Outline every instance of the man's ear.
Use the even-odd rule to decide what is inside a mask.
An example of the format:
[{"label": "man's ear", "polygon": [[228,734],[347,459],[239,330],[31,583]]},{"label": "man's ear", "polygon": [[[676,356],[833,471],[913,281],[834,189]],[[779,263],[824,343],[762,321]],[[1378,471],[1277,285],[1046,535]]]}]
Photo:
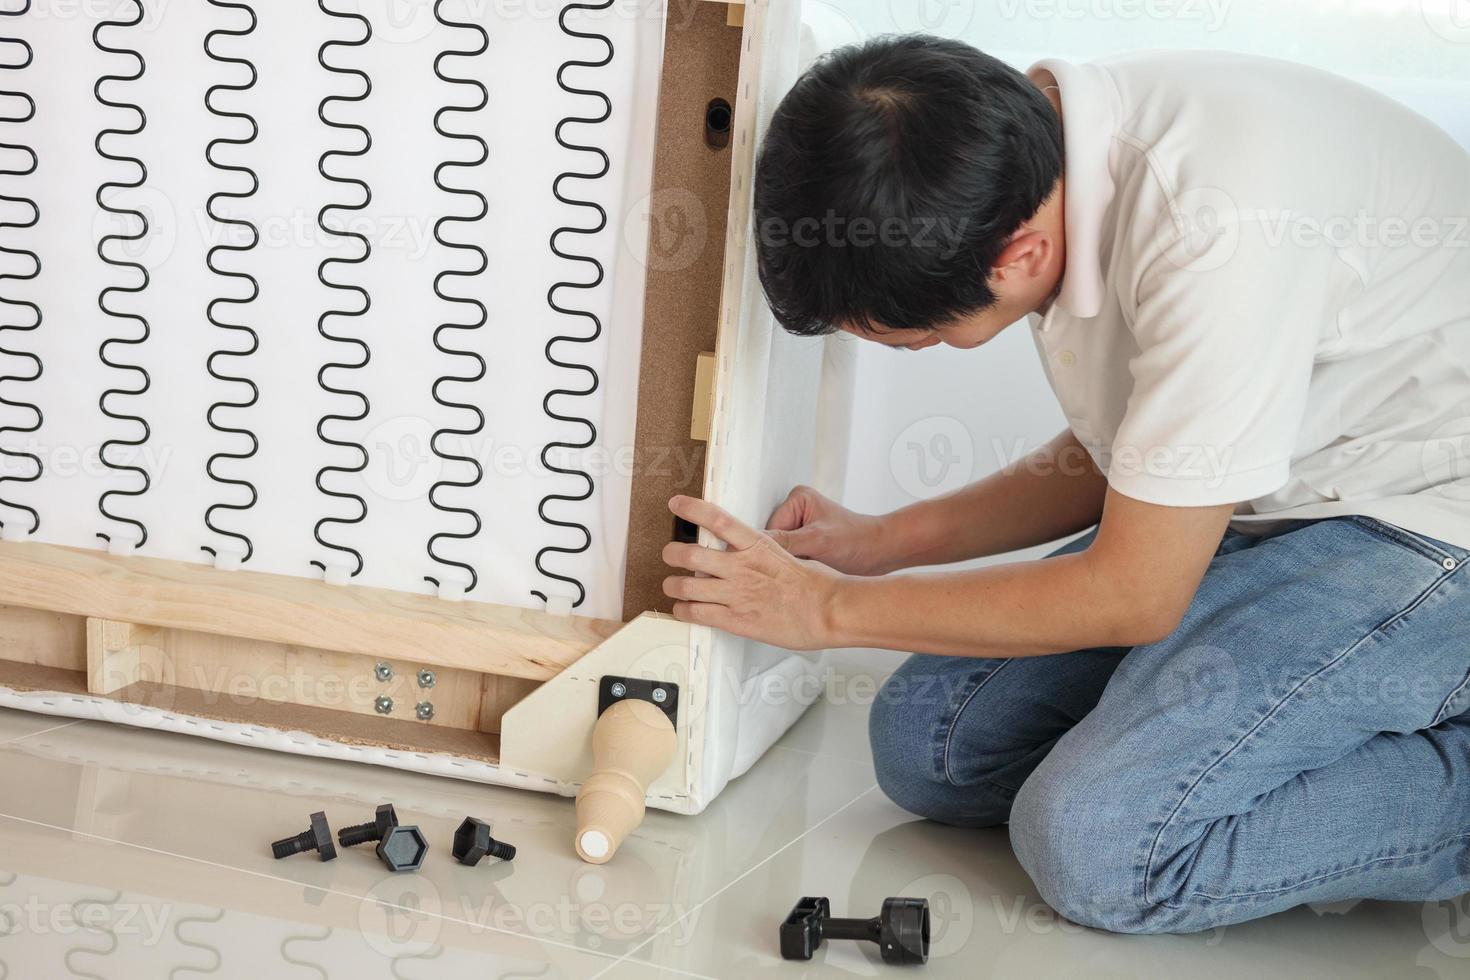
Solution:
[{"label": "man's ear", "polygon": [[1040,229],[1020,232],[1004,247],[992,268],[991,276],[1002,282],[1028,279],[1042,275],[1046,267],[1054,244],[1050,235]]}]

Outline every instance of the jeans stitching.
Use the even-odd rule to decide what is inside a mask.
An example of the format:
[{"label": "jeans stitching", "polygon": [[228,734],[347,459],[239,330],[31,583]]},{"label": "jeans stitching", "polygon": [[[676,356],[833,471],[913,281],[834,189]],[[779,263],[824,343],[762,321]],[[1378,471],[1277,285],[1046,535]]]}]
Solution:
[{"label": "jeans stitching", "polygon": [[1442,704],[1430,727],[1435,727],[1450,718],[1449,712],[1452,704],[1470,685],[1470,672],[1466,677],[1449,695]]},{"label": "jeans stitching", "polygon": [[[1442,585],[1451,575],[1446,574],[1439,576],[1406,606],[1354,642],[1340,653],[1323,664],[1305,677],[1281,698],[1227,749],[1202,769],[1195,776],[1163,820],[1149,847],[1143,868],[1143,895],[1145,903],[1150,902],[1150,889],[1155,856],[1162,838],[1179,812],[1208,774],[1232,756],[1252,739],[1262,727],[1291,701],[1306,684],[1358,651],[1368,640],[1413,611]],[[1160,901],[1159,904],[1171,907],[1168,903]]]},{"label": "jeans stitching", "polygon": [[1008,658],[1003,660],[966,696],[961,704],[956,708],[950,721],[946,728],[944,743],[941,751],[942,771],[945,780],[955,787],[960,785],[950,770],[951,747],[956,727],[960,718],[973,700],[1012,660]]},{"label": "jeans stitching", "polygon": [[1426,847],[1399,855],[1386,856],[1370,859],[1353,866],[1324,873],[1281,887],[1250,892],[1241,892],[1219,895],[1196,890],[1190,894],[1212,901],[1242,901],[1283,894],[1379,864],[1415,858],[1438,850],[1462,840],[1470,840],[1470,832],[1445,838]]},{"label": "jeans stitching", "polygon": [[1454,560],[1457,564],[1466,560],[1464,556],[1453,554],[1426,538],[1379,520],[1358,515],[1345,518],[1350,522],[1370,533],[1398,544],[1438,563],[1442,563],[1445,558]]}]

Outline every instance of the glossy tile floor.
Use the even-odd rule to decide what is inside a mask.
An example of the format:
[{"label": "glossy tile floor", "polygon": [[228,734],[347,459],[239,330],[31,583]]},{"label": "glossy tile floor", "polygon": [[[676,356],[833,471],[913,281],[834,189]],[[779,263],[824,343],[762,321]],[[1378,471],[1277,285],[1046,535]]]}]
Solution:
[{"label": "glossy tile floor", "polygon": [[[584,866],[569,852],[574,809],[568,800],[348,764],[283,756],[161,733],[0,711],[0,980],[65,977],[385,977],[418,978],[856,976],[909,975],[910,968],[885,967],[869,944],[831,943],[810,964],[784,963],[776,952],[776,925],[799,895],[826,894],[838,914],[873,914],[887,895],[928,896],[934,912],[934,947],[923,977],[1373,977],[1470,978],[1470,899],[1425,905],[1363,903],[1351,908],[1303,908],[1264,921],[1192,937],[1126,937],[1094,932],[1060,920],[1039,900],[1001,833],[960,831],[921,823],[887,802],[875,787],[865,736],[866,700],[894,661],[881,654],[835,654],[829,694],[752,770],[697,819],[654,812],[610,866]],[[309,812],[324,808],[336,827],[368,818],[381,800],[393,800],[403,820],[423,826],[435,849],[420,875],[388,875],[367,850],[348,851],[329,864],[304,856],[274,862],[267,841],[305,828]],[[516,861],[461,868],[446,853],[454,827],[469,812],[492,820],[495,833],[521,849]]]}]

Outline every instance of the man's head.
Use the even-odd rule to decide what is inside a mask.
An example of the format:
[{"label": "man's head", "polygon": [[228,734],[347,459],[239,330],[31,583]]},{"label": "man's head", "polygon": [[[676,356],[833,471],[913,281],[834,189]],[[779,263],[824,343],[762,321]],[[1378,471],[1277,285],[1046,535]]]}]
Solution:
[{"label": "man's head", "polygon": [[803,75],[777,109],[760,152],[754,191],[758,259],[762,286],[779,321],[793,334],[816,335],[844,329],[893,346],[917,348],[941,342],[972,348],[1045,303],[1057,288],[1065,259],[1060,196],[1063,154],[1061,121],[1051,101],[1023,74],[963,43],[926,36],[883,37],[830,53]]}]

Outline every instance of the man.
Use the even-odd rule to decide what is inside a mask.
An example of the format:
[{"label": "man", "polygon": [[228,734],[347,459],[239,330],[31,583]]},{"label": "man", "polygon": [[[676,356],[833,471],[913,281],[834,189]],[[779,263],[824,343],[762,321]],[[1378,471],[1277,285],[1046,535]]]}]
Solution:
[{"label": "man", "polygon": [[[1008,823],[1014,848],[1045,900],[1080,923],[1126,932],[1197,931],[1308,903],[1361,898],[1432,900],[1470,891],[1470,336],[1470,158],[1442,132],[1397,104],[1342,79],[1287,63],[1220,53],[1147,54],[1085,65],[1045,60],[1025,76],[959,42],[906,36],[836,51],[801,78],[775,114],[760,157],[755,196],[762,282],[778,320],[801,335],[843,330],[890,347],[978,347],[1026,315],[1070,428],[1017,466],[952,494],[879,517],[857,515],[799,487],[759,533],[704,502],[677,497],[671,508],[725,540],[728,551],[670,545],[669,564],[701,574],[668,579],[679,617],[793,648],[870,646],[919,652],[890,678],[870,715],[880,786],[899,805],[936,821],[976,827]],[[1049,559],[944,573],[888,575],[1038,545],[1096,527]]]}]

